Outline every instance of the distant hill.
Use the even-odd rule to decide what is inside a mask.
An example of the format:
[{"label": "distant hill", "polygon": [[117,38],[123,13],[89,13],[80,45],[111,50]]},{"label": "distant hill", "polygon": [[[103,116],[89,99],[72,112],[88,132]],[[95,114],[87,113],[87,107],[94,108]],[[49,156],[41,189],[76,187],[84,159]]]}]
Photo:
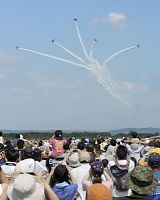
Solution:
[{"label": "distant hill", "polygon": [[110,133],[114,135],[114,134],[123,133],[128,133],[130,131],[135,131],[139,133],[153,133],[153,134],[157,132],[158,133],[160,133],[160,128],[157,128],[149,127],[147,128],[127,128],[116,130],[109,131]]},{"label": "distant hill", "polygon": [[[113,135],[121,133],[128,133],[130,131],[135,131],[139,133],[149,133],[153,134],[156,133],[160,133],[160,128],[157,128],[149,127],[147,128],[126,128],[115,130],[109,130],[111,131],[107,130],[108,129],[102,131],[102,130],[91,131],[87,130],[63,130],[63,129],[61,130],[65,133],[76,133],[87,132],[85,133],[90,132],[108,132],[112,134]],[[53,133],[56,131],[54,130],[2,130],[1,128],[0,132],[1,130],[4,133]]]}]

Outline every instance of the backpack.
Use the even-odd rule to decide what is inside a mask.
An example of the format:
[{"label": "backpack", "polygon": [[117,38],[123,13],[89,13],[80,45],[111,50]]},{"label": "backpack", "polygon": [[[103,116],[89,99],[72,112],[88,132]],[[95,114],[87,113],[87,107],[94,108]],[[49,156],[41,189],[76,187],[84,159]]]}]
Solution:
[{"label": "backpack", "polygon": [[118,191],[122,191],[122,192],[127,190],[129,189],[128,186],[127,181],[128,173],[129,163],[131,162],[127,161],[127,165],[124,167],[120,166],[118,162],[119,161],[115,161],[115,165],[110,167],[110,170],[112,174],[115,179],[114,185]]}]

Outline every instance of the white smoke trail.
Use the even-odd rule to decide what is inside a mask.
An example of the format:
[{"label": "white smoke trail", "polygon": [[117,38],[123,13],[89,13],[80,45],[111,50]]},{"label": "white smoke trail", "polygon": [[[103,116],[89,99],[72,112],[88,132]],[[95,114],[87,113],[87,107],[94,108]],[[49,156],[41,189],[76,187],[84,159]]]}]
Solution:
[{"label": "white smoke trail", "polygon": [[68,53],[81,62],[86,65],[88,64],[81,58],[69,50],[59,43],[55,41],[54,42],[54,43]]},{"label": "white smoke trail", "polygon": [[77,63],[74,62],[69,60],[58,57],[53,56],[43,53],[36,51],[35,51],[28,49],[20,47],[17,48],[24,51],[26,51],[36,54],[50,58],[56,60],[71,64],[76,66],[84,68],[88,70],[90,70],[90,68],[85,65]]},{"label": "white smoke trail", "polygon": [[97,41],[95,38],[90,47],[90,53],[89,55],[92,59],[93,57],[93,48],[95,45]]},{"label": "white smoke trail", "polygon": [[78,26],[77,22],[76,21],[78,20],[75,20],[75,23],[77,32],[78,38],[80,42],[80,44],[82,48],[84,54],[86,58],[89,62],[91,61],[89,56],[85,47],[82,39],[81,36]]},{"label": "white smoke trail", "polygon": [[119,54],[124,52],[133,48],[136,48],[138,46],[136,45],[129,47],[118,51],[111,55],[111,56],[104,60],[103,65],[104,65],[116,56],[119,55]]}]

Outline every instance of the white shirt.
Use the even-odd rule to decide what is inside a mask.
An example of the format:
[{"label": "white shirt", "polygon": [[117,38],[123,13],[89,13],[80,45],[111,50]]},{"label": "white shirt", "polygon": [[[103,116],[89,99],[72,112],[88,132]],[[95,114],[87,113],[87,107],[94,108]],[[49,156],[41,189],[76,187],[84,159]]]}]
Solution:
[{"label": "white shirt", "polygon": [[78,200],[85,200],[86,198],[86,191],[83,191],[82,186],[82,180],[83,178],[89,170],[90,168],[90,167],[89,163],[84,163],[82,164],[78,167],[72,169],[72,173],[75,178],[77,182],[79,195],[77,199]]},{"label": "white shirt", "polygon": [[1,166],[3,172],[9,180],[10,179],[12,178],[12,174],[14,173],[17,163],[13,162],[6,162],[5,164]]}]

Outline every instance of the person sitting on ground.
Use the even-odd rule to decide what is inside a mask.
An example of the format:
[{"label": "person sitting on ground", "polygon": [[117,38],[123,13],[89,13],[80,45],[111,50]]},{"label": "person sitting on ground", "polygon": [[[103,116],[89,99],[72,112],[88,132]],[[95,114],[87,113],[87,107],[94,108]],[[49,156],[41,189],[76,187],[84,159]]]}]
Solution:
[{"label": "person sitting on ground", "polygon": [[17,143],[20,138],[20,134],[16,134],[14,140],[13,138],[12,143],[14,148],[17,147]]},{"label": "person sitting on ground", "polygon": [[58,165],[52,169],[48,177],[47,181],[53,190],[60,200],[74,200],[76,198],[76,194],[78,186],[77,187],[76,181],[73,175],[72,174],[71,169],[66,165],[58,164],[60,165]]},{"label": "person sitting on ground", "polygon": [[155,191],[150,194],[148,194],[148,197],[152,198],[154,200],[159,200],[160,198],[160,154],[158,153],[152,153],[149,155],[148,162],[148,166],[150,166],[154,172],[154,174],[155,174],[158,181],[158,185]]},{"label": "person sitting on ground", "polygon": [[116,147],[117,144],[115,139],[111,139],[110,142],[110,144],[107,149],[106,153],[106,157],[108,161],[113,160],[114,160],[114,158],[117,146]]},{"label": "person sitting on ground", "polygon": [[[82,181],[83,190],[87,191],[91,185],[98,183],[102,184],[110,190],[112,188],[113,182],[111,178],[104,169],[103,165],[101,161],[96,161],[91,163],[91,167],[90,169],[84,177]],[[106,180],[101,179],[103,174]]]},{"label": "person sitting on ground", "polygon": [[77,167],[72,168],[72,173],[75,178],[78,185],[78,194],[79,194],[77,198],[77,200],[80,200],[85,199],[86,195],[86,191],[83,191],[82,187],[82,183],[83,175],[86,174],[87,170],[88,172],[90,168],[90,164],[89,164],[91,157],[90,159],[90,155],[87,151],[81,150],[83,151],[78,150],[79,153],[73,153],[76,155],[73,155],[70,159],[70,164],[72,160],[72,165],[74,160],[74,164],[77,164]]},{"label": "person sitting on ground", "polygon": [[90,186],[87,192],[87,200],[112,200],[112,194],[110,190],[106,188],[103,184],[99,183],[95,183],[97,184],[92,184],[94,185]]},{"label": "person sitting on ground", "polygon": [[45,181],[39,174],[29,175],[31,174],[15,174],[12,182],[10,182],[10,183],[0,198],[2,200],[24,200],[44,200],[46,199],[46,195],[49,200],[58,200],[58,198],[55,193],[54,193],[50,187]]},{"label": "person sitting on ground", "polygon": [[10,181],[15,170],[16,166],[19,161],[19,154],[18,150],[14,149],[11,149],[6,152],[6,156],[7,160],[5,164],[1,167],[3,172],[7,177]]},{"label": "person sitting on ground", "polygon": [[31,146],[27,146],[26,148],[25,146],[24,152],[24,156],[23,160],[22,160],[16,165],[16,169],[15,169],[16,171],[22,173],[31,172],[35,172],[39,173],[38,172],[42,174],[44,173],[44,174],[48,172],[48,171],[39,161],[35,161],[33,158],[34,154],[33,148]]},{"label": "person sitting on ground", "polygon": [[126,177],[128,173],[129,172],[133,170],[135,166],[134,162],[129,158],[128,153],[126,146],[122,145],[119,145],[116,150],[115,160],[109,161],[108,166],[108,170],[110,175],[112,179],[114,184],[113,187],[112,193],[113,197],[119,197],[130,196],[131,192],[127,186]]},{"label": "person sitting on ground", "polygon": [[54,136],[50,139],[50,143],[52,146],[52,155],[56,158],[64,158],[65,154],[64,153],[64,149],[63,147],[66,142],[67,142],[66,139],[63,138],[63,132],[60,130],[56,130]]},{"label": "person sitting on ground", "polygon": [[94,159],[98,156],[95,154],[95,150],[94,145],[93,143],[89,143],[85,145],[87,146],[85,147],[87,152],[90,154],[91,160],[96,160]]},{"label": "person sitting on ground", "polygon": [[158,184],[158,179],[157,181],[156,175],[155,175],[150,167],[145,167],[141,165],[137,165],[135,169],[129,173],[127,180],[128,186],[132,191],[132,196],[123,198],[122,200],[132,199],[151,200],[151,199],[153,200],[153,198],[148,197],[148,193],[149,194],[153,192],[154,192]]},{"label": "person sitting on ground", "polygon": [[[144,147],[144,145],[145,143],[141,141],[138,137],[138,133],[134,131],[130,131],[131,136],[132,134],[132,138],[133,139],[129,140],[129,144],[126,144],[126,146],[129,152],[130,157],[133,158],[131,157],[135,158],[137,163],[138,163],[141,157],[141,152]],[[128,143],[127,141],[126,143]]]}]

